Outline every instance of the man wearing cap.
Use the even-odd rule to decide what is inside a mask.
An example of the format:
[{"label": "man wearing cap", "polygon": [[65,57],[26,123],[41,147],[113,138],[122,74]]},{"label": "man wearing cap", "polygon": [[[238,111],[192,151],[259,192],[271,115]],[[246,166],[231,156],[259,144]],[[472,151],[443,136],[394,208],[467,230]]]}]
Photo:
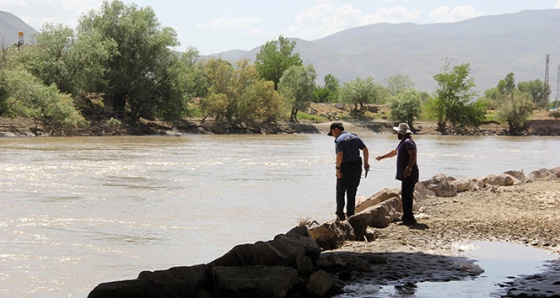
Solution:
[{"label": "man wearing cap", "polygon": [[[344,220],[348,217],[354,215],[355,209],[355,199],[361,176],[362,170],[362,160],[360,156],[360,149],[363,153],[363,165],[365,170],[369,171],[369,153],[368,149],[361,139],[357,135],[349,133],[345,131],[342,123],[338,122],[331,123],[329,134],[327,135],[335,137],[336,169],[336,175],[337,179],[336,190],[336,214],[338,220]],[[345,201],[345,194],[347,197],[346,214],[344,213]]]},{"label": "man wearing cap", "polygon": [[419,170],[416,162],[417,160],[417,148],[415,143],[411,136],[413,134],[407,123],[400,123],[398,127],[393,128],[397,133],[398,138],[400,141],[397,148],[383,155],[378,156],[375,158],[379,161],[385,158],[397,156],[396,179],[401,181],[401,195],[403,210],[402,223],[406,225],[413,225],[417,223],[412,211],[413,203],[413,194],[415,185],[419,178]]}]

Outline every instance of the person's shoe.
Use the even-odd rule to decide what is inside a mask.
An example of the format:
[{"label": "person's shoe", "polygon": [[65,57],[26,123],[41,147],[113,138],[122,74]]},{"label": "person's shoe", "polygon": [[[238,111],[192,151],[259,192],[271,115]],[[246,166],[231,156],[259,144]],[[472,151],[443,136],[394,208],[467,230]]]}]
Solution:
[{"label": "person's shoe", "polygon": [[402,220],[402,224],[405,225],[409,226],[412,225],[416,225],[417,223],[416,219],[412,218],[414,219],[404,219]]}]

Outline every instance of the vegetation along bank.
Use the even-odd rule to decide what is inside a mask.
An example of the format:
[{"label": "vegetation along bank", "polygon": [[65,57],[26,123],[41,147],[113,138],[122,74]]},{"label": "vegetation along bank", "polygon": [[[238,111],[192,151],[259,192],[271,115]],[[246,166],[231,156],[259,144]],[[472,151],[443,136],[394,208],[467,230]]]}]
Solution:
[{"label": "vegetation along bank", "polygon": [[[320,85],[313,64],[304,64],[296,49],[296,42],[281,36],[262,45],[254,61],[240,60],[234,63],[215,58],[202,58],[194,47],[180,53],[173,50],[179,43],[173,28],[161,27],[153,9],[117,1],[105,1],[101,7],[81,17],[75,29],[60,25],[46,24],[29,45],[3,45],[0,60],[0,115],[4,129],[10,131],[9,121],[30,121],[29,135],[82,135],[145,134],[171,130],[177,132],[249,133],[273,133],[294,132],[295,124],[321,123],[335,120],[406,122],[415,129],[417,121],[434,121],[438,132],[443,134],[460,133],[491,123],[505,126],[504,134],[521,135],[529,133],[527,122],[532,119],[558,120],[558,101],[550,101],[550,86],[538,79],[516,83],[514,73],[503,73],[503,79],[480,95],[474,91],[475,84],[469,63],[454,65],[450,60],[442,61],[441,71],[432,75],[436,88],[428,92],[415,89],[414,81],[403,73],[384,78],[359,77],[343,83],[331,74],[326,75]],[[343,109],[338,115],[314,114],[312,104],[329,103]],[[375,112],[371,106],[387,107],[384,113]]]}]

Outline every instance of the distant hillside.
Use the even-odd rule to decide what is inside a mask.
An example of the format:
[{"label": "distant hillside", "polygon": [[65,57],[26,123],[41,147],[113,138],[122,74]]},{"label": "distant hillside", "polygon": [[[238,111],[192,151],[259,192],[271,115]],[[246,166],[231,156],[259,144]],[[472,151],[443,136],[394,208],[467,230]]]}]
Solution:
[{"label": "distant hillside", "polygon": [[0,11],[0,45],[6,46],[11,45],[18,42],[18,32],[23,31],[24,35],[25,43],[30,43],[33,36],[38,33],[35,29],[28,25],[16,16],[8,12]]},{"label": "distant hillside", "polygon": [[[386,77],[397,74],[406,74],[415,81],[417,89],[431,93],[436,87],[433,77],[443,66],[446,58],[450,58],[454,64],[470,63],[472,72],[479,93],[494,86],[509,73],[513,71],[517,82],[539,79],[544,82],[546,54],[550,54],[550,82],[553,93],[551,99],[555,96],[558,66],[560,62],[560,36],[557,31],[560,26],[560,10],[541,10],[537,11],[524,11],[513,14],[480,17],[460,22],[452,23],[418,25],[409,23],[403,24],[376,24],[348,29],[315,41],[307,41],[293,38],[297,43],[297,49],[305,63],[313,64],[318,74],[318,81],[322,82],[325,75],[332,74],[343,82],[359,77],[371,76],[378,82],[383,82]],[[254,59],[260,48],[251,51],[229,56],[233,60],[245,58]],[[221,57],[229,57],[224,52]]]}]

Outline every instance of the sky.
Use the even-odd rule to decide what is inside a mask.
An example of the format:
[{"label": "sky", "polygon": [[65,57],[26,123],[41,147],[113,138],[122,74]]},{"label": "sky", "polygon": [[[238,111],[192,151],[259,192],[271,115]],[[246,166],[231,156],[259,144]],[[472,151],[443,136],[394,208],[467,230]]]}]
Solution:
[{"label": "sky", "polygon": [[[214,54],[231,50],[250,50],[281,36],[312,41],[349,28],[377,23],[409,23],[424,24],[460,21],[481,16],[514,13],[525,10],[560,9],[560,0],[195,0],[121,0],[129,5],[134,3],[139,7],[152,7],[162,27],[170,27],[176,30],[178,39],[181,44],[178,50],[194,47],[203,55]],[[75,28],[82,16],[90,10],[100,10],[103,0],[0,0],[0,10],[13,13],[39,32],[45,23],[60,24]]]}]

